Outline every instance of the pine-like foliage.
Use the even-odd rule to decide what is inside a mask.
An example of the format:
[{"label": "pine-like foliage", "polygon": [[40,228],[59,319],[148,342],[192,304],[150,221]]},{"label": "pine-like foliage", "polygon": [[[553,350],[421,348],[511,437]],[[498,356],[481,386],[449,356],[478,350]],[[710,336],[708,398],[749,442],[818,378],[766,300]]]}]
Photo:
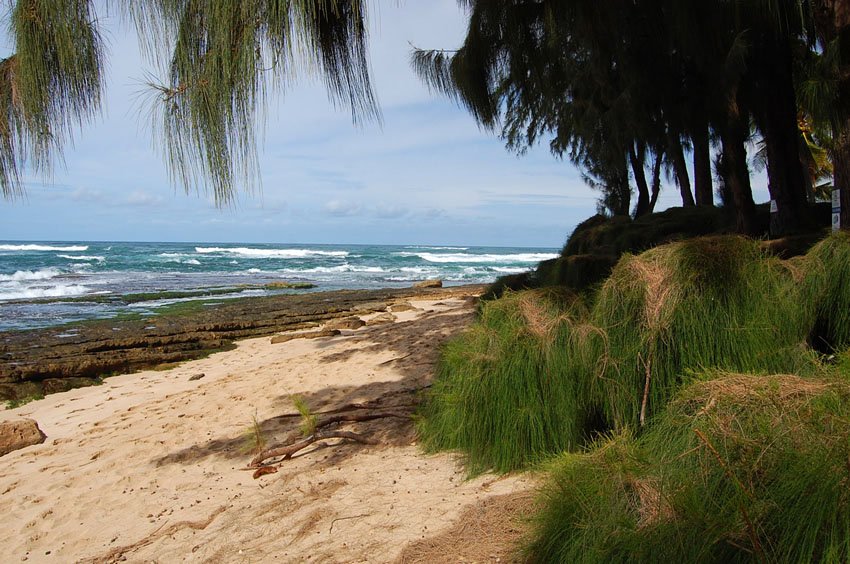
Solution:
[{"label": "pine-like foliage", "polygon": [[656,248],[637,256],[624,255],[600,290],[593,313],[593,321],[607,334],[610,358],[603,382],[607,415],[616,427],[641,426],[655,413],[663,409],[691,372],[707,368],[762,373],[807,372],[816,364],[814,355],[806,350],[806,340],[813,321],[812,306],[803,299],[802,274],[791,265],[765,255],[756,242],[742,237],[726,236],[697,238]]},{"label": "pine-like foliage", "polygon": [[18,0],[11,13],[11,27],[16,53],[0,62],[0,173],[0,188],[6,198],[20,193],[20,176],[22,167],[27,164],[37,171],[48,172],[53,157],[61,154],[64,143],[71,138],[75,128],[88,121],[99,112],[102,91],[103,45],[89,0]]},{"label": "pine-like foliage", "polygon": [[807,255],[805,267],[807,271],[806,284],[809,294],[807,298],[815,305],[817,317],[811,336],[812,345],[827,352],[844,349],[850,346],[850,232],[840,231],[832,234],[812,248]]},{"label": "pine-like foliage", "polygon": [[[560,450],[575,450],[603,429],[643,431],[693,375],[708,369],[761,374],[815,374],[820,368],[818,354],[807,344],[819,312],[837,310],[842,301],[843,282],[824,289],[809,266],[812,259],[785,261],[766,255],[756,241],[734,236],[699,238],[668,244],[637,255],[625,255],[599,290],[583,298],[551,299],[562,294],[554,289],[511,293],[482,305],[481,318],[468,332],[447,345],[419,427],[426,447],[433,449],[457,449],[468,455],[470,470],[494,469],[504,471],[526,467]],[[836,311],[829,317],[839,323],[843,314]],[[849,243],[834,239],[845,252]]]},{"label": "pine-like foliage", "polygon": [[600,442],[587,454],[565,454],[552,464],[535,530],[527,543],[532,562],[842,562],[850,559],[850,497],[847,485],[847,461],[850,454],[850,387],[846,378],[806,379],[787,375],[759,376],[712,374],[679,392],[651,431],[637,440],[625,433]]},{"label": "pine-like foliage", "polygon": [[602,369],[598,364],[603,338],[595,328],[587,324],[587,308],[574,294],[550,290],[508,293],[503,298],[483,304],[480,321],[468,332],[449,343],[443,353],[435,380],[422,414],[419,429],[423,444],[428,450],[454,449],[464,451],[471,473],[492,469],[504,472],[526,467],[546,456],[568,449],[575,449],[585,443],[597,422],[593,420],[593,379],[586,376]]},{"label": "pine-like foliage", "polygon": [[[119,0],[108,4],[134,20],[146,53],[159,68],[161,78],[151,74],[152,95],[149,100],[156,142],[162,145],[172,180],[186,189],[210,190],[220,206],[230,202],[239,183],[252,186],[258,177],[257,163],[258,123],[262,123],[267,94],[272,87],[283,88],[302,74],[317,74],[324,79],[331,101],[351,108],[354,120],[380,118],[368,73],[366,5],[362,0]],[[7,198],[20,192],[20,177],[23,167],[45,172],[78,127],[94,117],[100,109],[105,59],[93,0],[17,0],[12,8],[10,26],[16,52],[0,63],[0,187]]]},{"label": "pine-like foliage", "polygon": [[366,53],[367,34],[365,4],[360,0],[244,0],[229,2],[210,0],[148,0],[128,3],[149,52],[164,66],[167,78],[160,82],[150,81],[156,95],[152,105],[169,168],[177,182],[187,188],[208,185],[219,203],[227,203],[233,195],[233,184],[257,178],[257,122],[262,116],[268,91],[271,86],[284,87],[300,73],[317,73],[324,78],[331,101],[350,106],[355,120],[379,116],[370,83]]}]

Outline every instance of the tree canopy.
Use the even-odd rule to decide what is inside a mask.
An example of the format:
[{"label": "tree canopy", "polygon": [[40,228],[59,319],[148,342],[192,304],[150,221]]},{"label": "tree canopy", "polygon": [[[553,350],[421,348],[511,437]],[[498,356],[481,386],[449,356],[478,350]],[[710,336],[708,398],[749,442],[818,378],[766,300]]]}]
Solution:
[{"label": "tree canopy", "polygon": [[[588,183],[602,190],[601,207],[615,214],[652,212],[665,175],[677,185],[683,205],[714,205],[715,183],[724,202],[734,209],[740,231],[756,231],[747,147],[755,142],[760,148],[758,158],[767,168],[770,194],[776,208],[770,229],[775,235],[791,232],[806,224],[810,201],[823,194],[832,170],[846,210],[850,202],[850,0],[714,0],[703,2],[656,0],[608,3],[585,0],[458,0],[469,13],[468,33],[457,51],[415,51],[413,66],[431,88],[459,100],[483,127],[500,132],[511,149],[521,152],[544,138],[555,154],[566,156],[581,168]],[[172,179],[185,189],[210,189],[219,205],[230,202],[237,184],[251,185],[257,178],[257,133],[269,91],[287,86],[305,69],[321,75],[333,102],[350,107],[354,121],[380,117],[368,70],[366,1],[357,0],[107,0],[17,0],[10,5],[9,28],[15,52],[0,62],[0,190],[9,198],[21,192],[21,170],[47,171],[69,139],[100,112],[106,56],[97,9],[116,12],[136,26],[145,53],[157,70],[148,77],[150,110]]]},{"label": "tree canopy", "polygon": [[149,76],[149,108],[154,117],[155,141],[161,144],[172,180],[188,190],[204,187],[211,190],[218,204],[228,204],[238,183],[251,184],[257,177],[257,130],[270,88],[285,88],[300,72],[316,72],[323,78],[332,101],[350,107],[354,121],[380,117],[370,80],[367,53],[366,1],[358,0],[244,0],[221,2],[214,0],[109,0],[96,6],[93,0],[17,0],[11,7],[8,25],[15,52],[0,62],[0,190],[8,198],[21,192],[21,171],[26,167],[45,172],[79,128],[99,114],[103,93],[103,76],[107,60],[97,8],[116,12],[136,26],[145,54],[158,71]]},{"label": "tree canopy", "polygon": [[[845,33],[848,9],[845,1],[716,0],[698,3],[669,0],[641,0],[623,3],[545,0],[461,1],[469,9],[469,27],[462,46],[455,51],[415,50],[412,56],[413,67],[430,87],[461,102],[484,128],[500,132],[510,149],[520,151],[545,138],[554,154],[567,156],[584,171],[590,185],[602,189],[601,205],[617,215],[629,211],[632,189],[624,184],[633,181],[638,195],[634,215],[652,211],[662,171],[667,170],[680,190],[683,205],[713,205],[712,147],[718,148],[714,164],[724,200],[735,209],[740,231],[756,232],[747,147],[758,141],[769,178],[769,190],[776,207],[771,226],[773,234],[790,233],[807,223],[808,203],[818,195],[815,189],[829,169],[823,161],[848,162],[845,149],[847,102],[833,93],[846,89],[848,62]],[[848,182],[836,164],[836,183],[846,190]],[[691,154],[692,168],[685,160]]]}]

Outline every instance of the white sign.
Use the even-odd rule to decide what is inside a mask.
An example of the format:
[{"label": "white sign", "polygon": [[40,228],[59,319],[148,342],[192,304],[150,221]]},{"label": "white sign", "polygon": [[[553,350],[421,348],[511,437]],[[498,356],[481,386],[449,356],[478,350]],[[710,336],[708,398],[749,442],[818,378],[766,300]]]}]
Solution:
[{"label": "white sign", "polygon": [[841,209],[839,208],[841,207],[840,200],[840,190],[838,189],[833,189],[832,192],[832,206],[833,210]]},{"label": "white sign", "polygon": [[777,213],[778,211],[778,206],[776,200],[771,200],[770,203],[770,213]]},{"label": "white sign", "polygon": [[840,230],[840,213],[836,212],[835,211],[832,215],[832,231],[836,231]]}]

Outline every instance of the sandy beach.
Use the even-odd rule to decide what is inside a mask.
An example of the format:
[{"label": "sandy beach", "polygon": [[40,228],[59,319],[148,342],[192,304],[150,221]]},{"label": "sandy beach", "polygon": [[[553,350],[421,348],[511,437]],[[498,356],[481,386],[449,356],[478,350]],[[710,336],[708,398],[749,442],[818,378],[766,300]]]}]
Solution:
[{"label": "sandy beach", "polygon": [[374,445],[336,439],[321,441],[276,464],[278,471],[253,479],[249,436],[255,420],[269,446],[295,434],[301,420],[291,398],[298,395],[315,414],[334,412],[346,406],[412,413],[419,393],[431,382],[440,344],[472,321],[472,304],[460,295],[444,299],[410,300],[415,309],[395,313],[396,321],[368,326],[331,337],[272,344],[269,336],[239,341],[235,349],[161,370],[109,377],[103,385],[54,394],[15,409],[0,412],[0,418],[33,417],[47,436],[47,441],[0,457],[0,526],[4,531],[4,562],[163,562],[186,561],[237,562],[481,562],[510,561],[512,544],[522,532],[515,519],[528,512],[532,497],[532,477],[484,475],[470,480],[455,455],[425,455],[418,446],[411,417],[391,417],[341,426],[369,439]]}]

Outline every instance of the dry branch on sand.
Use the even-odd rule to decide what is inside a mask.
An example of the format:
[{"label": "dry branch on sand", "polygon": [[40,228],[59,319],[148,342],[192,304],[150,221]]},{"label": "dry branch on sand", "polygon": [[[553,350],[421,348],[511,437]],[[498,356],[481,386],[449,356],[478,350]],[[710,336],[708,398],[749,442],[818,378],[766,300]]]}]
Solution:
[{"label": "dry branch on sand", "polygon": [[[294,454],[315,443],[323,440],[335,438],[346,439],[369,445],[377,444],[377,442],[363,435],[354,432],[342,430],[320,430],[331,425],[349,422],[363,422],[386,418],[393,418],[410,419],[410,412],[395,410],[377,410],[369,412],[362,412],[334,413],[326,417],[312,421],[310,428],[310,433],[305,437],[298,439],[291,437],[282,443],[261,451],[249,462],[249,467],[262,467],[266,461],[279,458],[283,460],[290,459]],[[304,418],[316,416],[302,414]]]}]

